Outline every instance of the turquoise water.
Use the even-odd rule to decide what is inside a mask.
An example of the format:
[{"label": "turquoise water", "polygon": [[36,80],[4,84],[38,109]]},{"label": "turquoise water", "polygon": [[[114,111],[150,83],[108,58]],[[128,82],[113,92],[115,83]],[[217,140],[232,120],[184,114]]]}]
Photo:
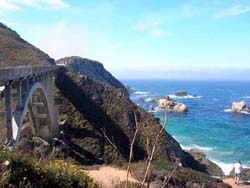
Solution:
[{"label": "turquoise water", "polygon": [[[169,123],[166,130],[179,142],[184,149],[197,148],[204,152],[207,156],[210,159],[217,163],[228,174],[236,160],[241,160],[244,166],[250,167],[250,114],[239,114],[228,112],[225,110],[231,108],[232,102],[236,101],[245,100],[250,107],[250,82],[238,82],[204,81],[200,82],[196,81],[178,81],[156,80],[123,80],[123,83],[133,87],[137,92],[131,95],[131,100],[140,104],[141,107],[147,110],[150,105],[156,106],[156,104],[151,102],[147,102],[148,98],[160,97],[173,94],[178,90],[185,90],[191,95],[197,95],[197,97],[177,98],[174,99],[187,105],[189,109],[189,112],[185,114],[168,113]],[[163,119],[163,114],[159,112],[154,112],[155,116]],[[142,98],[147,101],[141,101]]]}]

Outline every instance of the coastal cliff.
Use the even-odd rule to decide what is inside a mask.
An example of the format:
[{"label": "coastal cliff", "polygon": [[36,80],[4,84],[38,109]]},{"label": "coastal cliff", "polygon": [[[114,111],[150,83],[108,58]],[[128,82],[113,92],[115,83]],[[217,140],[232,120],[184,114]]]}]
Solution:
[{"label": "coastal cliff", "polygon": [[[137,165],[144,163],[147,158],[147,138],[149,141],[149,148],[152,149],[152,144],[161,127],[159,120],[131,102],[125,88],[122,84],[103,68],[103,65],[94,61],[85,59],[78,57],[60,59],[57,63],[62,64],[55,73],[56,79],[55,101],[58,106],[60,123],[60,133],[57,138],[53,139],[46,144],[48,151],[43,160],[52,162],[56,159],[61,159],[77,165],[109,164],[126,165],[128,160],[129,154],[130,141],[135,131],[135,114],[137,118],[138,128],[138,135],[134,147],[134,153],[133,162],[137,170],[141,169]],[[173,172],[172,166],[176,166],[176,162],[180,162],[184,166],[179,168],[169,183],[174,187],[185,187],[189,188],[196,187],[229,187],[218,180],[211,178],[207,169],[201,168],[201,164],[189,154],[182,150],[179,144],[171,135],[164,131],[160,136],[155,152],[152,178],[160,184],[163,178]],[[18,34],[1,24],[0,29],[0,38],[6,36],[0,44],[1,63],[1,67],[39,64],[54,64],[54,60],[22,39]],[[8,156],[1,154],[1,166],[6,158],[19,167],[17,170],[13,165],[6,172],[10,173],[7,180],[12,181],[16,175],[22,177],[23,171],[28,170],[28,178],[32,183],[32,175],[37,176],[35,167],[38,166],[45,173],[50,173],[44,163],[38,164],[30,164],[28,159],[23,160],[18,157]],[[34,139],[27,142],[36,147],[40,147]],[[23,152],[28,153],[25,150],[28,145],[23,141]],[[30,151],[30,159],[35,158],[34,152]],[[47,178],[45,183],[49,184],[53,182],[50,178]],[[1,179],[4,178],[5,171],[0,171]],[[63,183],[68,174],[65,172],[65,178],[61,178]],[[11,41],[6,45],[7,40],[10,35]],[[26,164],[32,167],[26,170]],[[11,48],[12,54],[8,48],[13,44]],[[93,181],[87,178],[87,183]],[[57,174],[59,170],[51,174]],[[37,58],[34,62],[33,56]],[[18,156],[22,148],[17,153]],[[28,53],[27,57],[23,56]],[[74,177],[69,174],[69,177]],[[16,181],[17,186],[19,182]]]},{"label": "coastal cliff", "polygon": [[[60,121],[65,121],[65,131],[75,128],[81,130],[82,133],[86,132],[90,129],[96,134],[98,133],[99,137],[94,138],[99,140],[94,148],[101,152],[100,158],[107,158],[105,154],[110,155],[113,153],[114,156],[110,156],[106,162],[116,162],[115,155],[120,159],[117,161],[126,161],[128,158],[130,141],[133,135],[135,127],[134,112],[133,113],[134,105],[125,94],[118,89],[112,86],[84,76],[75,74],[70,70],[66,68],[62,68],[57,71],[56,84],[60,92],[57,99],[60,113],[64,115]],[[146,136],[153,140],[161,127],[158,119],[154,118],[154,116],[138,108],[137,114],[140,130],[138,138],[135,145],[134,156],[135,161],[146,159]],[[183,163],[186,164],[184,154],[179,145],[167,132],[161,135],[156,152],[155,157],[157,159],[168,160],[173,161],[177,158],[181,158]],[[105,134],[112,139],[118,150],[110,145],[104,137],[103,130],[105,130]],[[81,116],[78,115],[70,116],[72,110],[66,108],[70,106],[77,109],[77,111],[81,113]],[[97,157],[99,155],[89,149],[90,153]],[[61,102],[66,100],[72,104],[70,105]],[[65,132],[66,135],[73,136],[70,132]],[[82,143],[82,147],[87,147],[88,144]],[[106,153],[105,149],[109,149],[110,151]],[[68,118],[64,118],[66,114]],[[83,143],[86,138],[84,136]]]},{"label": "coastal cliff", "polygon": [[105,70],[104,66],[100,62],[76,56],[71,56],[73,57],[67,57],[57,60],[56,63],[57,65],[61,65],[69,67],[71,67],[75,73],[87,76],[95,80],[97,80],[111,85],[115,87],[116,88],[123,89],[121,90],[126,91],[126,89],[124,85],[118,80],[114,77],[113,77],[111,73],[106,70]]}]

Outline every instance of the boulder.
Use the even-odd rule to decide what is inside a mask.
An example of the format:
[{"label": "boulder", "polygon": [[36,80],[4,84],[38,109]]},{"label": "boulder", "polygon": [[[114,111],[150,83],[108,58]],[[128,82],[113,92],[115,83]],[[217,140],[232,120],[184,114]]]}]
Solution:
[{"label": "boulder", "polygon": [[165,99],[159,99],[157,102],[159,108],[166,109],[171,109],[175,104],[175,102],[171,100]]},{"label": "boulder", "polygon": [[176,104],[174,103],[176,102],[166,99],[159,99],[157,102],[159,108],[169,109]]},{"label": "boulder", "polygon": [[173,110],[175,112],[180,113],[187,112],[188,110],[187,106],[186,105],[182,103],[178,103],[169,98],[162,98],[157,101],[158,108],[163,109],[169,110]]},{"label": "boulder", "polygon": [[181,90],[177,91],[176,91],[175,95],[178,96],[187,96],[189,94],[185,91]]},{"label": "boulder", "polygon": [[246,102],[245,101],[241,101],[239,102],[233,102],[232,106],[232,110],[231,108],[232,112],[240,112],[238,113],[245,111],[246,109]]},{"label": "boulder", "polygon": [[188,152],[195,160],[199,162],[200,166],[199,168],[202,168],[199,170],[204,171],[206,171],[209,175],[219,177],[224,175],[224,173],[220,167],[219,166],[208,159],[207,159],[205,154],[200,151],[196,149],[193,149],[185,151]]},{"label": "boulder", "polygon": [[174,107],[173,109],[175,113],[176,112],[179,113],[188,112],[188,109],[186,105],[181,103],[177,103]]}]

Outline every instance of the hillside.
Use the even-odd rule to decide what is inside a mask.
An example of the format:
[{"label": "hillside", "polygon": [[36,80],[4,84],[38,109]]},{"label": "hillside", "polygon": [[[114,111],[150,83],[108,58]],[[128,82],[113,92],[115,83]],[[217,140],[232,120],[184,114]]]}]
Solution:
[{"label": "hillside", "polygon": [[[58,95],[57,102],[61,116],[61,121],[65,121],[64,126],[65,135],[79,147],[83,147],[84,150],[96,157],[102,158],[106,163],[111,162],[120,162],[128,159],[129,149],[129,144],[134,131],[135,124],[133,111],[134,105],[125,94],[118,89],[104,83],[89,78],[85,76],[75,74],[70,69],[62,68],[57,73],[56,84],[60,92]],[[135,160],[142,160],[146,158],[146,139],[147,135],[152,141],[159,130],[161,126],[158,120],[151,115],[140,109],[139,108],[137,114],[140,127],[139,137],[135,145],[135,150],[134,154]],[[173,161],[175,157],[181,158],[184,164],[185,163],[184,154],[179,145],[169,134],[166,133],[161,136],[156,153],[156,158],[161,159],[167,159]],[[105,133],[117,147],[117,149],[111,146],[104,137],[103,129]],[[81,139],[80,133],[83,134]]]},{"label": "hillside", "polygon": [[118,80],[114,77],[113,77],[111,73],[106,70],[105,70],[104,66],[100,62],[76,56],[71,56],[73,57],[67,57],[57,60],[56,63],[57,65],[61,65],[69,67],[71,67],[75,73],[87,76],[95,80],[101,81],[105,83],[109,84],[115,87],[116,88],[123,89],[121,90],[126,91],[126,89],[124,85]]},{"label": "hillside", "polygon": [[6,26],[4,24],[0,23],[0,68],[6,67],[21,66],[38,65],[42,65],[55,64],[54,59],[51,58],[46,54],[26,41],[21,38],[17,33]]},{"label": "hillside", "polygon": [[[68,67],[63,67],[58,70],[56,75],[56,84],[58,88],[56,100],[59,108],[60,119],[63,123],[61,126],[61,138],[70,148],[68,152],[70,157],[81,164],[109,164],[124,165],[128,159],[129,149],[129,144],[134,131],[135,122],[134,121],[134,105],[125,94],[118,89],[102,82],[95,80],[83,75],[76,74],[73,70]],[[220,181],[209,177],[206,173],[211,172],[210,167],[200,163],[194,159],[191,155],[182,150],[178,143],[166,131],[161,135],[157,145],[154,160],[154,173],[151,175],[156,178],[152,181],[159,185],[164,174],[171,174],[176,161],[180,160],[183,166],[188,168],[179,168],[174,177],[171,184],[173,185],[177,184],[186,187],[193,187],[193,185],[198,185],[206,187],[229,187]],[[147,138],[152,143],[161,126],[158,119],[139,108],[136,114],[138,118],[139,132],[134,149],[134,163],[137,176],[141,173],[145,166],[141,161],[145,160],[147,156],[147,151],[146,142]],[[205,173],[199,173],[190,169],[198,170]],[[111,140],[112,144],[108,141],[107,136]],[[151,148],[152,144],[148,146]]]}]

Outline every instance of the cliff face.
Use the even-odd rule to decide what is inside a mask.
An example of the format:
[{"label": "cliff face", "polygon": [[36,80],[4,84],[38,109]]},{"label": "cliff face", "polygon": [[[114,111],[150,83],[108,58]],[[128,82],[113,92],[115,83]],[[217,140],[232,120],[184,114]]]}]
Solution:
[{"label": "cliff face", "polygon": [[[130,142],[134,133],[135,121],[134,111],[135,106],[123,92],[112,86],[85,76],[75,74],[70,70],[66,68],[62,68],[58,70],[56,78],[56,85],[60,91],[57,98],[57,103],[59,107],[59,113],[62,114],[61,121],[65,121],[62,127],[64,136],[66,142],[70,141],[76,147],[81,148],[89,154],[83,157],[88,159],[88,156],[96,158],[93,162],[100,160],[107,163],[111,162],[118,163],[128,159]],[[135,161],[145,159],[146,157],[146,140],[147,136],[152,144],[161,127],[158,120],[151,115],[139,108],[136,113],[138,119],[139,133],[135,144],[134,157]],[[158,145],[155,154],[155,158],[165,160],[175,161],[175,157],[181,158],[183,163],[185,164],[184,154],[179,145],[168,133],[164,132],[160,137]]]},{"label": "cliff face", "polygon": [[40,65],[44,65],[55,64],[54,59],[51,58],[46,54],[37,48],[27,42],[20,37],[17,33],[6,26],[4,24],[0,23],[0,68],[18,66]]},{"label": "cliff face", "polygon": [[88,59],[75,56],[71,57],[67,57],[60,59],[56,61],[57,65],[61,65],[71,67],[75,73],[84,75],[89,77],[95,80],[98,80],[111,85],[115,87],[123,90],[126,91],[126,89],[124,85],[118,80],[114,77],[107,71],[105,69],[102,64],[96,61],[90,60]]},{"label": "cliff face", "polygon": [[[93,163],[99,160],[108,163],[112,162],[115,163],[128,160],[130,141],[134,133],[135,127],[135,113],[137,118],[139,130],[134,149],[134,161],[142,160],[147,158],[147,137],[150,141],[149,147],[151,147],[161,127],[160,121],[152,115],[139,108],[135,111],[135,106],[123,92],[116,88],[110,85],[90,78],[86,76],[76,74],[68,68],[63,67],[57,71],[56,84],[60,91],[57,96],[57,103],[59,107],[60,119],[65,123],[62,127],[64,140],[70,144],[76,146],[75,148],[79,148],[89,155],[85,155],[78,150],[78,154],[82,155],[84,159],[90,160],[94,157]],[[155,152],[155,159],[173,161],[180,160],[183,165],[197,170],[201,170],[198,162],[194,160],[192,156],[182,150],[179,144],[165,131],[160,135]]]}]

